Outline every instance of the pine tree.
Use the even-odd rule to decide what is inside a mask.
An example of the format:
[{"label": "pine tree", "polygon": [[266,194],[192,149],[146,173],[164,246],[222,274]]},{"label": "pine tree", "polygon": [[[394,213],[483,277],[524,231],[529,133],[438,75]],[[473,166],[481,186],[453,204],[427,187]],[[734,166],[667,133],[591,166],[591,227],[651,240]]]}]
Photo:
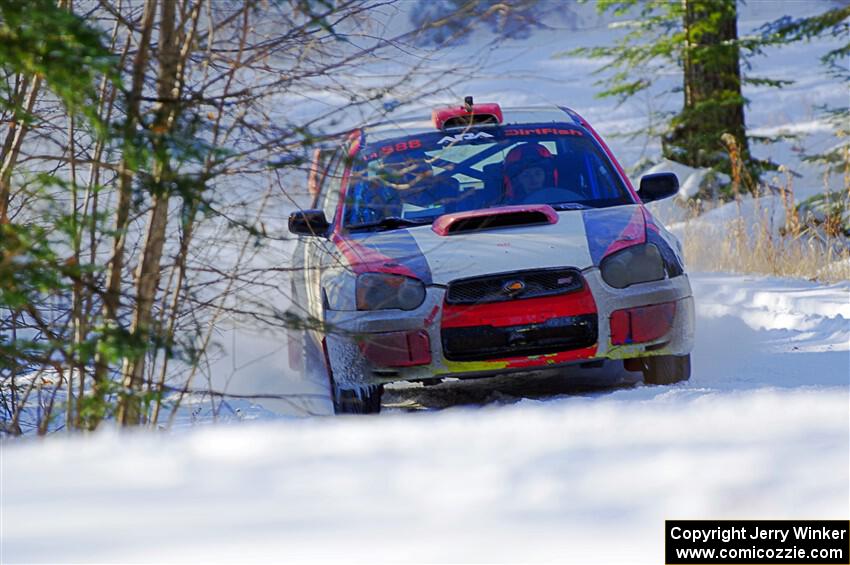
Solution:
[{"label": "pine tree", "polygon": [[[828,74],[846,83],[850,83],[850,1],[845,0],[834,7],[814,16],[794,19],[786,16],[764,25],[761,29],[763,41],[770,44],[786,44],[799,41],[808,41],[819,37],[828,36],[838,39],[842,44],[829,50],[820,57],[820,61]],[[824,152],[805,155],[806,160],[823,164],[829,173],[846,174],[850,152],[850,102],[841,106],[832,108],[820,107],[822,119],[832,126],[839,141]]]},{"label": "pine tree", "polygon": [[[658,116],[664,124],[660,131],[662,142],[664,156],[690,166],[709,167],[729,173],[730,165],[722,139],[723,134],[731,134],[753,178],[773,164],[755,160],[750,153],[750,141],[774,141],[749,135],[746,128],[745,109],[747,101],[742,92],[742,85],[755,85],[781,87],[790,82],[763,77],[747,76],[741,71],[750,57],[763,53],[765,48],[820,36],[827,33],[837,34],[846,29],[850,8],[845,2],[818,15],[802,19],[781,18],[763,27],[759,33],[742,38],[737,32],[737,0],[682,0],[678,2],[640,2],[636,0],[599,0],[598,10],[629,19],[614,24],[628,30],[615,45],[576,49],[561,55],[608,59],[599,72],[606,76],[599,82],[604,88],[598,96],[618,98],[622,102],[658,86],[661,76],[672,67],[680,69],[681,81],[682,105],[675,113]],[[826,54],[824,60],[834,74],[844,71],[839,63],[850,48],[845,45]]]},{"label": "pine tree", "polygon": [[735,139],[745,162],[750,161],[744,114],[745,99],[742,94],[742,81],[737,26],[737,8],[734,0],[683,0],[683,28],[684,44],[681,49],[682,73],[683,108],[671,121],[672,130],[662,141],[664,157],[695,167],[723,166],[726,160],[720,140],[724,133],[730,133]]}]

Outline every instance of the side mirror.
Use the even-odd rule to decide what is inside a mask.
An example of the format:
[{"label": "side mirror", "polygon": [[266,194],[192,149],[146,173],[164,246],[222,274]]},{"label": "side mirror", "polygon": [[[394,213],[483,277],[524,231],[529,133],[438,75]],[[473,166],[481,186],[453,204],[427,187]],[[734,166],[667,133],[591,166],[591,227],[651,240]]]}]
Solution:
[{"label": "side mirror", "polygon": [[322,210],[300,210],[291,213],[289,217],[289,231],[297,235],[314,236],[324,236],[328,231],[330,226]]},{"label": "side mirror", "polygon": [[678,193],[679,187],[679,182],[677,177],[674,173],[666,172],[652,174],[646,175],[641,178],[638,194],[642,202],[646,203],[670,197]]}]

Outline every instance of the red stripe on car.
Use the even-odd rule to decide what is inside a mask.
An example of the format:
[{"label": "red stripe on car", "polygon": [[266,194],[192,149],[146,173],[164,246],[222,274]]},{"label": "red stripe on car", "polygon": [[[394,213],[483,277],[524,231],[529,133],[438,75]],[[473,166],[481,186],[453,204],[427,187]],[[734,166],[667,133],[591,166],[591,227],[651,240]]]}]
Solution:
[{"label": "red stripe on car", "polygon": [[581,290],[562,295],[535,298],[511,300],[474,305],[465,304],[461,305],[444,303],[441,327],[450,328],[483,326],[504,327],[542,323],[554,318],[597,313],[597,308],[589,288],[585,285]]},{"label": "red stripe on car", "polygon": [[363,245],[353,238],[348,238],[338,233],[334,233],[331,237],[332,242],[347,260],[352,270],[356,273],[376,272],[402,275],[418,279],[422,277],[404,265],[398,262],[398,259],[385,255],[368,246]]},{"label": "red stripe on car", "polygon": [[615,252],[628,247],[645,243],[646,239],[645,224],[645,217],[642,207],[637,207],[629,222],[619,235],[609,246],[603,254],[603,258]]}]

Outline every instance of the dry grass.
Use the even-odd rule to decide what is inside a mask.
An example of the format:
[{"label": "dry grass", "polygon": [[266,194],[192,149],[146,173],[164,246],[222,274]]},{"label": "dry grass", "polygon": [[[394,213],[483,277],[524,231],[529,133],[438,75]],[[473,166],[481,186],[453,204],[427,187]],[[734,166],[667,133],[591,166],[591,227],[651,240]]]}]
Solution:
[{"label": "dry grass", "polygon": [[[825,221],[818,222],[809,217],[802,217],[795,204],[792,177],[787,171],[780,171],[785,173],[780,189],[753,186],[743,174],[733,174],[733,193],[736,199],[737,214],[719,219],[692,213],[683,225],[683,241],[685,260],[691,270],[717,271],[761,274],[809,279],[828,283],[850,280],[850,241],[840,232],[841,214],[827,217]],[[848,155],[844,180],[844,207],[850,206],[850,156]],[[727,144],[733,163],[737,161],[737,150],[733,141]],[[751,196],[741,197],[741,192],[749,192]],[[733,172],[741,169],[733,166]]]},{"label": "dry grass", "polygon": [[804,230],[798,235],[775,233],[768,214],[764,214],[754,222],[749,218],[738,217],[709,229],[703,224],[696,221],[685,222],[683,243],[686,263],[693,270],[753,273],[800,278],[825,282],[834,282],[850,280],[850,249],[843,238],[825,238],[819,234]]}]

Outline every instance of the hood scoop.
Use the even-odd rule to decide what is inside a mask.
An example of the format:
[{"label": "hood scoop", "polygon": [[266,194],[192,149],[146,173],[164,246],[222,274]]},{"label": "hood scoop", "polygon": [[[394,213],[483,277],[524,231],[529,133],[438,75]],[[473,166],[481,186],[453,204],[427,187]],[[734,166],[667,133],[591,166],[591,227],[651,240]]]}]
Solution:
[{"label": "hood scoop", "polygon": [[436,234],[443,236],[501,228],[539,224],[556,224],[559,218],[557,213],[550,205],[534,205],[519,205],[485,209],[443,215],[433,222],[432,229]]}]

